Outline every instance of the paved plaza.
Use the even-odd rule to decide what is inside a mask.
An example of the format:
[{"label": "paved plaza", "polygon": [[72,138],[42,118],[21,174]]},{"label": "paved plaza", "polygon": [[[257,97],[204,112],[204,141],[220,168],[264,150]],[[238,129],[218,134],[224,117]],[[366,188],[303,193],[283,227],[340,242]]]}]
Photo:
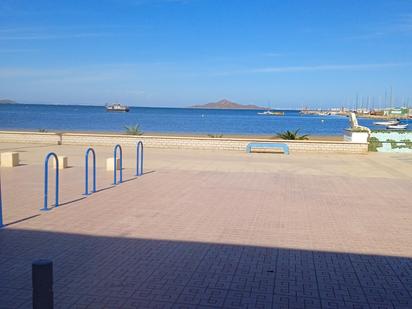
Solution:
[{"label": "paved plaza", "polygon": [[[41,258],[52,259],[54,266],[55,308],[412,308],[412,155],[398,154],[343,155],[337,154],[248,154],[239,152],[145,149],[145,175],[135,177],[135,148],[124,148],[124,184],[113,186],[112,172],[105,172],[105,159],[113,155],[112,147],[95,147],[97,155],[97,193],[86,197],[82,195],[84,188],[84,152],[87,147],[46,145],[0,144],[0,151],[19,151],[21,166],[1,169],[4,220],[7,226],[0,230],[0,308],[31,308],[31,261]],[[43,159],[49,151],[68,156],[70,168],[61,171],[61,206],[44,213],[38,210],[43,207]],[[50,169],[49,205],[53,204],[54,169]]]}]

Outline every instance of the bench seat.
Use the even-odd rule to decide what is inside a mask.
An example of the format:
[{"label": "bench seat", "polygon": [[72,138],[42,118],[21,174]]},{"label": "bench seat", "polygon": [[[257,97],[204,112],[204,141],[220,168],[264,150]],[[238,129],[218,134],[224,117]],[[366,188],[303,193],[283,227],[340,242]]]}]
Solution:
[{"label": "bench seat", "polygon": [[246,148],[246,152],[248,153],[255,152],[259,152],[270,153],[283,151],[284,154],[289,154],[289,148],[287,144],[281,143],[249,143]]}]

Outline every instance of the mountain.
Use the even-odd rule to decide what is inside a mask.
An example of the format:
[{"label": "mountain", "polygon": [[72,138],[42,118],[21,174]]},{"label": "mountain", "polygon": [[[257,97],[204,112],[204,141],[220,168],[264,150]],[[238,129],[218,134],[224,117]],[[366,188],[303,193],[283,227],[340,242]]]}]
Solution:
[{"label": "mountain", "polygon": [[216,109],[256,109],[260,110],[265,109],[265,108],[254,105],[244,105],[232,102],[228,100],[224,99],[217,102],[204,104],[200,105],[195,105],[191,106],[191,108],[195,108]]},{"label": "mountain", "polygon": [[18,103],[14,101],[9,99],[0,99],[0,104],[15,104]]}]

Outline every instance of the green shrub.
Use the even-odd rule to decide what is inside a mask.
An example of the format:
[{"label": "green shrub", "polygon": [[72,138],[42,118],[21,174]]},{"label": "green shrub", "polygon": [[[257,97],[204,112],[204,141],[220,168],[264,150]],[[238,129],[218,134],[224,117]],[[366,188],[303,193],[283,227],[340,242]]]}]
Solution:
[{"label": "green shrub", "polygon": [[382,147],[383,143],[378,140],[378,138],[374,137],[372,137],[369,139],[368,150],[372,152],[377,152],[377,148]]},{"label": "green shrub", "polygon": [[280,138],[286,140],[308,140],[308,134],[304,135],[300,135],[298,134],[300,130],[301,129],[298,129],[294,131],[289,131],[289,130],[279,133],[275,136],[272,138]]},{"label": "green shrub", "polygon": [[362,132],[369,133],[369,131],[363,128],[356,127],[354,128],[349,128],[348,130],[352,132]]},{"label": "green shrub", "polygon": [[140,125],[138,124],[134,124],[136,125],[126,126],[125,125],[126,130],[126,134],[131,135],[142,135],[143,133],[140,129]]}]

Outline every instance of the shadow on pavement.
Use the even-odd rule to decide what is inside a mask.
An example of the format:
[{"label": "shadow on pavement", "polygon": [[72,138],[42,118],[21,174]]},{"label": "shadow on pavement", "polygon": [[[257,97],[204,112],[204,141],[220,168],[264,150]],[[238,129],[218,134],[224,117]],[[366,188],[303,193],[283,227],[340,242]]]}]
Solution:
[{"label": "shadow on pavement", "polygon": [[386,256],[300,250],[295,249],[149,239],[91,236],[7,228],[0,230],[0,304],[6,308],[31,307],[31,261],[46,257],[54,262],[54,296],[56,308],[76,307],[111,308],[412,308],[412,259],[407,257]]},{"label": "shadow on pavement", "polygon": [[[38,215],[33,215],[25,218],[10,222],[4,225],[4,227],[11,226],[11,225],[23,222],[37,217],[41,215],[42,214],[36,214]],[[0,246],[1,248],[1,244]]]}]

